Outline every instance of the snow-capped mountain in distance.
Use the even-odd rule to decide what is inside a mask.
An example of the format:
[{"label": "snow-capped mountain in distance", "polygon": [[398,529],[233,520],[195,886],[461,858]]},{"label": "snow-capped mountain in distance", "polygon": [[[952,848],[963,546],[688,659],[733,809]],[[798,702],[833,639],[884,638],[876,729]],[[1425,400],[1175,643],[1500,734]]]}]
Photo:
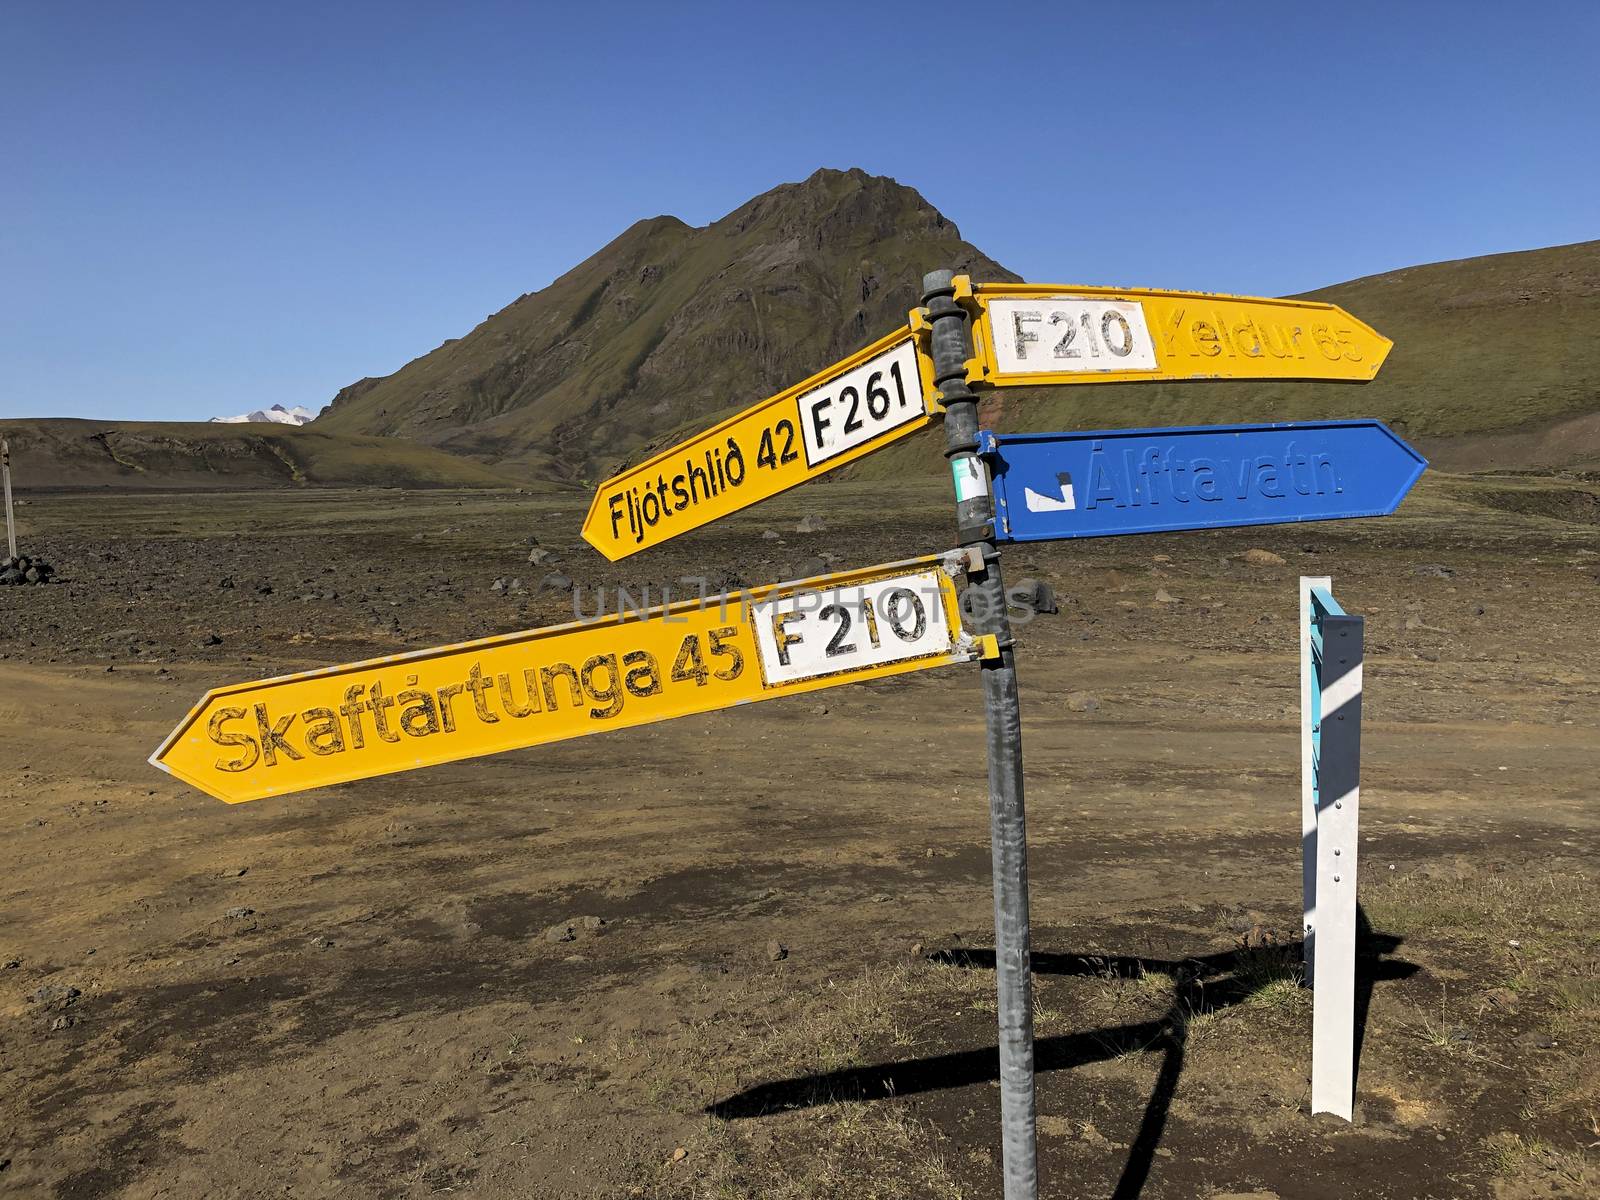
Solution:
[{"label": "snow-capped mountain in distance", "polygon": [[210,423],[274,423],[299,426],[310,423],[318,414],[302,406],[286,408],[280,404],[275,404],[270,409],[256,410],[240,415],[215,417],[210,419]]}]

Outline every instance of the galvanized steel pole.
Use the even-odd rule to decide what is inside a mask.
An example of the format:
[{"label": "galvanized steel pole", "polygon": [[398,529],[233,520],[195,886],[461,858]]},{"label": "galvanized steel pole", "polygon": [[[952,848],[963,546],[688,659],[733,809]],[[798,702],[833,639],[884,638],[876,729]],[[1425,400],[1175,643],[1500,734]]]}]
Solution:
[{"label": "galvanized steel pole", "polygon": [[992,540],[994,509],[986,468],[978,455],[977,399],[967,384],[966,362],[974,355],[968,314],[954,298],[954,274],[948,269],[925,274],[923,303],[931,329],[931,355],[945,413],[946,452],[955,482],[960,543],[980,549],[985,569],[969,581],[974,632],[995,634],[1000,648],[1000,659],[982,663],[988,752],[1005,1200],[1037,1200],[1037,1166],[1029,905],[1019,701],[1013,646],[999,558]]},{"label": "galvanized steel pole", "polygon": [[16,558],[17,554],[10,474],[10,461],[9,440],[0,439],[0,475],[3,479],[4,503],[9,557]]}]

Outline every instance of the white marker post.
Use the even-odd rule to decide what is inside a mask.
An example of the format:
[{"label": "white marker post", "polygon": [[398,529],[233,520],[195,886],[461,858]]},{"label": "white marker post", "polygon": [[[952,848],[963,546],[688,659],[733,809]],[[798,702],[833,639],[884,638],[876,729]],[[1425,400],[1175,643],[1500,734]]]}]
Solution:
[{"label": "white marker post", "polygon": [[1312,1089],[1312,1113],[1330,1112],[1350,1121],[1353,1115],[1355,1055],[1354,1030],[1360,746],[1364,618],[1347,614],[1333,598],[1328,577],[1300,578],[1302,697],[1302,797],[1303,891],[1306,979],[1314,987]]},{"label": "white marker post", "polygon": [[15,559],[17,554],[10,474],[10,461],[9,440],[0,438],[0,476],[3,480],[4,503],[9,557]]}]

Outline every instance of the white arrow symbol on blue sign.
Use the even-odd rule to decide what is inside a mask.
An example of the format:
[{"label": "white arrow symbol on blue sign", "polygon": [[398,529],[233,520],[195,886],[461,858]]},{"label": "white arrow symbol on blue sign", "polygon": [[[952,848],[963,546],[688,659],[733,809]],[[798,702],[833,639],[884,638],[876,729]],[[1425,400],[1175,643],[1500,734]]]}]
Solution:
[{"label": "white arrow symbol on blue sign", "polygon": [[1390,515],[1426,468],[1426,460],[1378,420],[1359,420],[1038,434],[980,434],[981,450],[993,475],[997,542],[1032,541]]}]

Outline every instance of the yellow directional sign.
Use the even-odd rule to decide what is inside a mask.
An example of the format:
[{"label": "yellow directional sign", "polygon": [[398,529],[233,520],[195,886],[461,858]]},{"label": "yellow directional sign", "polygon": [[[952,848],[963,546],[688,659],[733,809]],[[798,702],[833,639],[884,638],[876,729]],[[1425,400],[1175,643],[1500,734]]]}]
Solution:
[{"label": "yellow directional sign", "polygon": [[1206,293],[1018,284],[982,284],[975,286],[958,279],[958,300],[969,296],[978,314],[973,328],[977,360],[973,380],[1001,387],[1158,380],[1273,379],[1368,381],[1376,375],[1393,343],[1337,306],[1309,301],[1249,298]]},{"label": "yellow directional sign", "polygon": [[902,328],[816,375],[603,483],[597,492],[582,529],[583,538],[614,562],[777,494],[860,457],[927,425],[933,408],[931,380],[925,380],[910,330]]},{"label": "yellow directional sign", "polygon": [[205,695],[150,759],[152,764],[229,804],[509,750],[992,655],[994,638],[975,639],[962,630],[953,579],[969,568],[965,551],[951,553],[665,606],[217,689]]}]

